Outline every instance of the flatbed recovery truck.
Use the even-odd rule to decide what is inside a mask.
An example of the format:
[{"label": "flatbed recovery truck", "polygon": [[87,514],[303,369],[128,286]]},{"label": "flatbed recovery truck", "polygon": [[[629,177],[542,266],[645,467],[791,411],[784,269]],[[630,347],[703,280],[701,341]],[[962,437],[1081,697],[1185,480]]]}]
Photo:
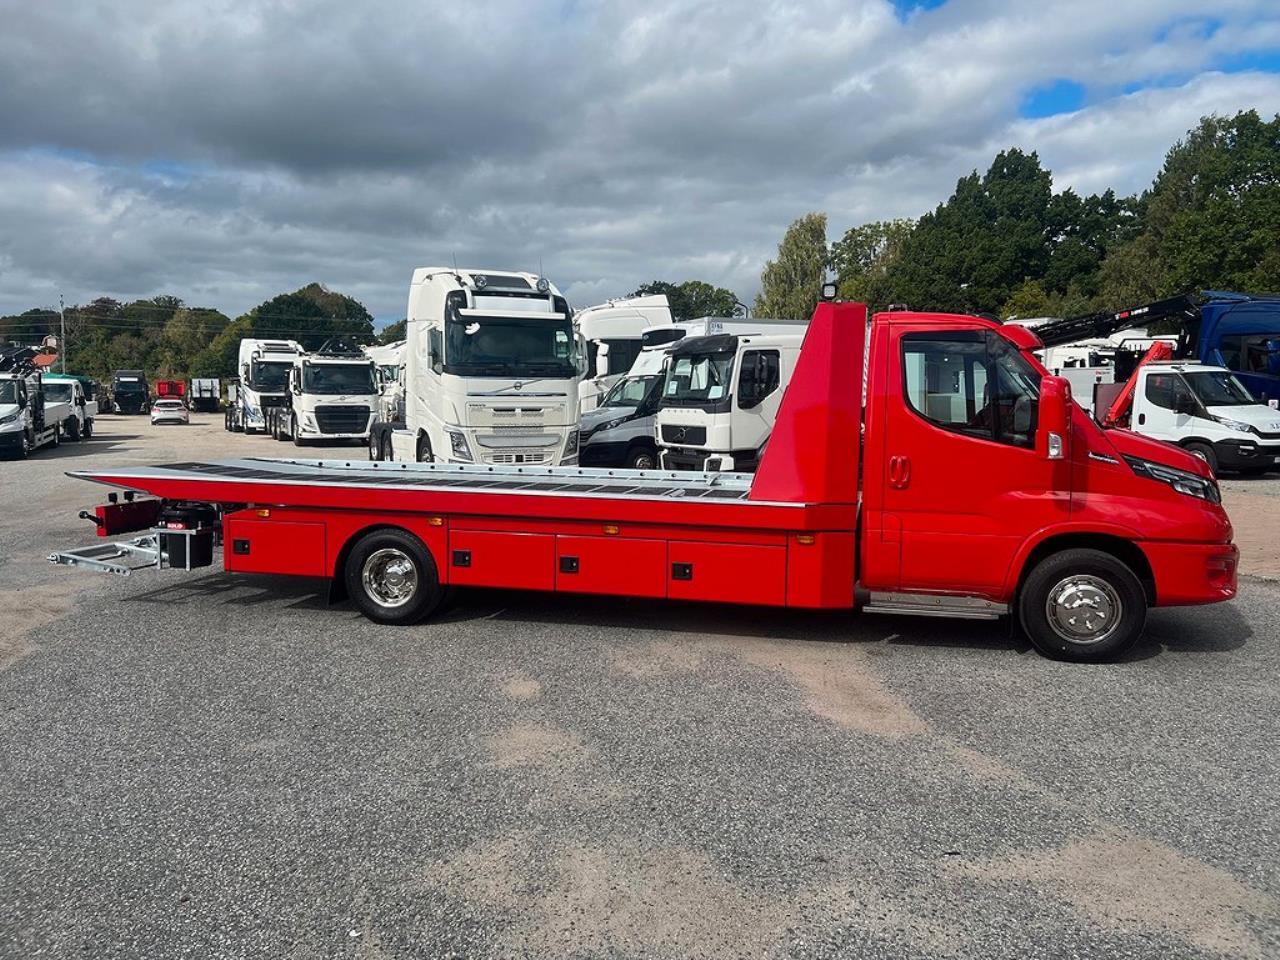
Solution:
[{"label": "flatbed recovery truck", "polygon": [[[501,588],[987,619],[1011,614],[1042,654],[1079,661],[1114,659],[1139,638],[1149,606],[1223,602],[1236,593],[1237,549],[1210,470],[1185,451],[1120,430],[1104,431],[1071,401],[1068,383],[1047,374],[1031,352],[1041,344],[1032,332],[976,317],[902,312],[879,313],[868,326],[863,304],[819,303],[758,472],[749,475],[459,464],[248,459],[148,467],[99,467],[71,474],[118,488],[218,508],[225,571],[325,578],[375,622],[407,625],[429,616],[452,586]],[[112,569],[83,551],[63,551],[49,560]],[[162,563],[168,524],[153,530],[154,561]],[[864,342],[871,337],[865,411],[862,402]],[[99,507],[99,534],[121,528],[104,518]]]}]

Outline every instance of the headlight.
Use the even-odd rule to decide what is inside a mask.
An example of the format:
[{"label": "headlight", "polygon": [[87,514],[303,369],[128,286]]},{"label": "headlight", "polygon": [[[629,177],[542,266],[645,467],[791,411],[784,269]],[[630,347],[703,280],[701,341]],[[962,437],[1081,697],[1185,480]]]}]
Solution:
[{"label": "headlight", "polygon": [[1254,433],[1254,428],[1250,424],[1228,418],[1215,416],[1213,418],[1216,422],[1230,430],[1247,433]]},{"label": "headlight", "polygon": [[579,430],[575,430],[571,430],[566,441],[564,456],[570,456],[576,454],[579,448]]},{"label": "headlight", "polygon": [[470,461],[473,460],[465,435],[461,432],[447,431],[450,439],[452,455],[458,459]]},{"label": "headlight", "polygon": [[1201,499],[1214,504],[1221,503],[1220,492],[1216,483],[1195,474],[1162,464],[1131,456],[1123,457],[1135,474],[1170,485],[1175,491]]},{"label": "headlight", "polygon": [[618,428],[627,422],[629,418],[624,417],[622,418],[618,418],[610,421],[602,428],[605,430],[610,430]]},{"label": "headlight", "polygon": [[262,420],[262,412],[259,408],[251,406],[245,406],[245,418],[248,420]]},{"label": "headlight", "polygon": [[0,416],[0,425],[12,423],[19,417],[21,411],[17,411],[6,416]]}]

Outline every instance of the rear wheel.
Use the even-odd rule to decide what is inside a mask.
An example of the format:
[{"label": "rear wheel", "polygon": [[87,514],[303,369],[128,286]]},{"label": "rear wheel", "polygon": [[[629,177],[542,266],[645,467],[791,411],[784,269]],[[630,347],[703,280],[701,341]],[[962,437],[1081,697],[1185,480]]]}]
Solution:
[{"label": "rear wheel", "polygon": [[68,418],[64,423],[65,432],[69,440],[77,442],[80,438],[80,429],[79,420],[74,416]]},{"label": "rear wheel", "polygon": [[1207,463],[1210,468],[1216,476],[1218,469],[1218,462],[1217,457],[1212,447],[1207,444],[1198,442],[1193,442],[1186,445],[1184,449],[1188,452]]},{"label": "rear wheel", "polygon": [[1146,594],[1140,581],[1131,568],[1113,555],[1095,549],[1071,549],[1049,556],[1038,564],[1027,577],[1018,600],[1018,616],[1023,629],[1038,651],[1053,658],[1081,662],[1097,662],[1113,659],[1131,648],[1141,635],[1147,612]]},{"label": "rear wheel", "polygon": [[375,462],[380,460],[380,447],[378,434],[371,430],[368,437],[367,446],[368,459]]},{"label": "rear wheel", "polygon": [[438,607],[443,597],[436,566],[429,552],[419,539],[403,530],[389,529],[374,531],[365,535],[353,546],[348,556],[343,574],[348,594],[361,612],[374,622],[397,625],[408,625],[422,620]]}]

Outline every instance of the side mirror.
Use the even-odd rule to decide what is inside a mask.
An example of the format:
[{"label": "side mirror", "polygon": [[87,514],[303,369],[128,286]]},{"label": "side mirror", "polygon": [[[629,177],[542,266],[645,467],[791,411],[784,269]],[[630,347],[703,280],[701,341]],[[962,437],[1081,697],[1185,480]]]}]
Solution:
[{"label": "side mirror", "polygon": [[1038,417],[1037,450],[1043,458],[1053,460],[1066,459],[1069,453],[1071,392],[1070,382],[1060,376],[1046,376],[1041,379]]},{"label": "side mirror", "polygon": [[608,343],[598,342],[596,351],[595,362],[595,377],[602,377],[608,376],[609,372],[609,355],[610,349]]}]

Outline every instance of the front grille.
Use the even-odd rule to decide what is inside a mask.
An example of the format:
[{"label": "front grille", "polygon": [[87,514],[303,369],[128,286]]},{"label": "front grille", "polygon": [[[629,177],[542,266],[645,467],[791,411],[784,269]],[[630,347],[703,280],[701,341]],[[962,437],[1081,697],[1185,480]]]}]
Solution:
[{"label": "front grille", "polygon": [[284,395],[265,395],[261,397],[261,405],[263,409],[276,408],[283,407],[285,400]]},{"label": "front grille", "polygon": [[543,453],[522,453],[518,454],[507,453],[482,456],[482,462],[497,464],[542,464],[550,461],[550,455]]},{"label": "front grille", "polygon": [[366,405],[318,405],[315,413],[317,425],[322,433],[361,433],[366,429],[371,409]]},{"label": "front grille", "polygon": [[706,443],[706,428],[701,426],[688,426],[676,424],[663,424],[662,429],[662,438],[664,442],[675,444],[701,445]]},{"label": "front grille", "polygon": [[1260,439],[1268,441],[1275,441],[1280,440],[1280,432],[1259,432],[1257,435]]}]

